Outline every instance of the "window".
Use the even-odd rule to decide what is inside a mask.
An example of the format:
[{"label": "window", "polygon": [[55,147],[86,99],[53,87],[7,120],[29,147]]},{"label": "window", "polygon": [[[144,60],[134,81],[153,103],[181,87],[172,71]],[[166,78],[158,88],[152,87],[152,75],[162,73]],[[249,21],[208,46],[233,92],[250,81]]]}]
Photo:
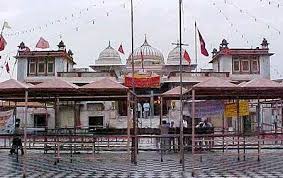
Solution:
[{"label": "window", "polygon": [[29,58],[28,61],[28,67],[27,65],[28,71],[28,75],[32,75],[36,76],[41,75],[53,75],[54,77],[55,71],[55,62],[54,58],[50,57],[46,57],[48,58]]},{"label": "window", "polygon": [[259,71],[259,65],[258,60],[252,60],[251,65],[251,69],[252,73],[258,73]]},{"label": "window", "polygon": [[47,73],[49,74],[53,74],[54,72],[54,61],[48,61],[47,66]]},{"label": "window", "polygon": [[38,74],[45,74],[45,70],[46,72],[45,67],[45,61],[39,61],[38,64]]},{"label": "window", "polygon": [[250,63],[249,62],[251,61],[247,60],[241,60],[242,73],[243,72],[250,72]]},{"label": "window", "polygon": [[233,71],[236,72],[240,72],[240,60],[236,59],[234,59],[233,62]]},{"label": "window", "polygon": [[36,65],[35,61],[29,61],[29,74],[36,74]]},{"label": "window", "polygon": [[260,72],[260,68],[259,57],[257,56],[250,56],[245,55],[241,56],[233,56],[233,62],[232,66],[233,70],[233,73],[244,73],[255,74],[259,74]]}]

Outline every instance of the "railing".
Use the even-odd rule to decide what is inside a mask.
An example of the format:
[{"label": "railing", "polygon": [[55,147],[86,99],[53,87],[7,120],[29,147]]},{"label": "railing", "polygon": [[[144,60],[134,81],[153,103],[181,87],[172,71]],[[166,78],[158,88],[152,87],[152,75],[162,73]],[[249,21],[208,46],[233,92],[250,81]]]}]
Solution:
[{"label": "railing", "polygon": [[[184,72],[183,75],[183,77],[229,77],[229,74],[231,73],[227,72]],[[168,77],[168,78],[173,77],[178,77],[180,76],[179,72],[175,71],[177,72],[171,72]]]}]

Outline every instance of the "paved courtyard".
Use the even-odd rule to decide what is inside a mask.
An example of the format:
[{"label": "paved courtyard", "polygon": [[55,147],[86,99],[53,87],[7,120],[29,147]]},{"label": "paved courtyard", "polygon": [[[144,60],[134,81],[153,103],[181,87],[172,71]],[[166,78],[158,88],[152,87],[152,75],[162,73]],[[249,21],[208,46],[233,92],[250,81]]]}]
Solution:
[{"label": "paved courtyard", "polygon": [[[149,152],[139,153],[138,158],[138,165],[136,166],[129,164],[125,153],[98,153],[94,155],[90,154],[78,154],[73,157],[73,161],[70,160],[70,155],[66,154],[62,154],[62,160],[56,165],[54,165],[54,154],[33,153],[29,152],[27,165],[28,177],[78,177],[117,178],[121,177],[150,178],[191,177],[191,154],[185,154],[186,162],[186,168],[184,174],[179,163],[178,154],[166,154],[164,158],[164,162],[160,162],[160,157],[158,153],[154,152]],[[275,150],[266,152],[271,154],[265,154],[260,162],[257,161],[256,157],[248,156],[246,161],[238,161],[236,155],[224,156],[221,157],[222,152],[212,152],[208,155],[204,155],[201,163],[199,155],[196,158],[196,177],[283,177],[283,158],[281,150]],[[16,157],[8,155],[8,152],[2,150],[0,153],[0,177],[21,177],[23,169],[23,158],[19,156],[19,162],[17,162]],[[275,156],[274,152],[280,153]],[[250,153],[254,151],[249,151]]]}]

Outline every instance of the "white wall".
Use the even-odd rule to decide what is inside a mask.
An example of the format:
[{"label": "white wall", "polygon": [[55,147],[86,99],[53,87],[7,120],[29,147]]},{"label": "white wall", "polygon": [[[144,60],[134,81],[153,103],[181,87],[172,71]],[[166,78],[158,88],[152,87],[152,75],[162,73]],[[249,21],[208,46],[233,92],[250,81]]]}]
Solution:
[{"label": "white wall", "polygon": [[270,56],[260,56],[260,60],[259,58],[260,64],[260,74],[263,78],[270,79]]},{"label": "white wall", "polygon": [[25,58],[23,59],[18,59],[17,64],[17,80],[22,82],[26,79],[27,75],[27,59]]},{"label": "white wall", "polygon": [[55,74],[57,77],[57,72],[63,72],[67,70],[66,67],[67,69],[67,61],[61,58],[56,57],[55,60]]},{"label": "white wall", "polygon": [[232,56],[223,56],[219,58],[220,64],[220,71],[218,72],[230,72],[231,75],[232,71]]},{"label": "white wall", "polygon": [[218,60],[215,60],[212,64],[213,70],[214,72],[218,72]]}]

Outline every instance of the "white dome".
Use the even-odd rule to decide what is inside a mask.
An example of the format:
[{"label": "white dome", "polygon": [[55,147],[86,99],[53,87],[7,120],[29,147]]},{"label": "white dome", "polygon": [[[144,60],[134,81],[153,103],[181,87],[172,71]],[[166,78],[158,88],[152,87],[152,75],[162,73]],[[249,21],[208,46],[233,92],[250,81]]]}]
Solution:
[{"label": "white dome", "polygon": [[[167,62],[166,64],[176,65],[180,64],[180,45],[176,46],[173,50],[170,51],[168,55]],[[183,56],[185,55],[183,55],[185,51],[182,47],[182,56],[183,60],[182,63],[184,64],[188,64],[190,63],[186,60],[185,60]]]},{"label": "white dome", "polygon": [[[142,59],[141,58],[141,53],[142,53],[144,60],[144,65],[155,65],[164,64],[164,58],[162,53],[157,49],[149,45],[146,38],[142,46],[134,50],[133,54],[133,58],[135,62],[135,64],[141,64]],[[127,62],[129,64],[131,64],[131,55],[130,55]]]},{"label": "white dome", "polygon": [[98,58],[95,63],[98,64],[122,64],[121,61],[120,55],[119,55],[118,51],[117,51],[112,47],[111,46],[109,41],[109,46],[100,53]]}]

